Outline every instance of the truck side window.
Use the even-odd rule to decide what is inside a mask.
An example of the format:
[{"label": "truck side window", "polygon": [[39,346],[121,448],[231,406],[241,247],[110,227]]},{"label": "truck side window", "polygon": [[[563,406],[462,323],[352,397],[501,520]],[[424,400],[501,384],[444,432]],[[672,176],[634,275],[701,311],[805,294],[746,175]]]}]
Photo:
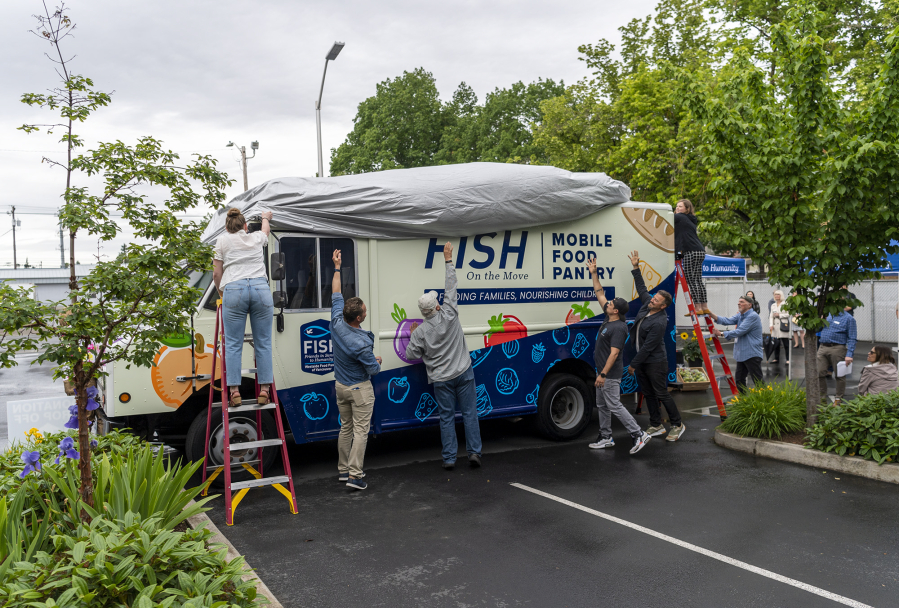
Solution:
[{"label": "truck side window", "polygon": [[285,282],[288,304],[287,308],[292,310],[313,309],[319,308],[319,294],[317,285],[318,263],[315,253],[315,238],[282,236],[280,240],[280,250],[285,253],[286,263],[286,277]]},{"label": "truck side window", "polygon": [[341,292],[346,300],[357,295],[356,282],[356,261],[354,243],[352,239],[344,238],[319,238],[319,249],[322,261],[321,268],[321,282],[322,308],[331,308],[331,289],[334,271],[333,265],[331,261],[334,249],[341,250],[342,263],[341,274]]}]

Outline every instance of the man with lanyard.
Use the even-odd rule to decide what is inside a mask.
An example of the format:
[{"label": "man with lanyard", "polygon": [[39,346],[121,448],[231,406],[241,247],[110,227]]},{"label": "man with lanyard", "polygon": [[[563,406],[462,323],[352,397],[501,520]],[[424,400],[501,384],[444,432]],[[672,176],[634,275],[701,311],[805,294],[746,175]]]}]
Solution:
[{"label": "man with lanyard", "polygon": [[[836,372],[838,368],[837,364],[842,361],[847,365],[852,364],[857,338],[857,323],[850,311],[852,307],[847,305],[841,313],[835,316],[831,314],[827,316],[828,327],[822,330],[820,338],[820,347],[817,353],[817,362],[819,382],[819,388],[822,401],[826,401],[827,393],[826,373],[829,365]],[[840,376],[835,373],[836,379],[836,397],[834,404],[839,405],[843,399],[846,383],[846,375]]]},{"label": "man with lanyard", "polygon": [[341,250],[334,250],[332,259],[335,267],[332,283],[331,332],[334,357],[335,391],[341,423],[338,439],[338,481],[345,482],[348,487],[358,490],[367,489],[367,483],[362,479],[365,475],[362,469],[375,398],[370,378],[379,372],[382,359],[373,354],[374,334],[361,328],[361,324],[367,316],[367,309],[361,298],[353,297],[345,301],[341,292]]},{"label": "man with lanyard", "polygon": [[637,353],[630,363],[628,372],[634,374],[647,403],[650,415],[650,427],[645,430],[651,436],[660,436],[665,434],[666,430],[662,422],[660,404],[665,407],[672,427],[668,432],[667,441],[677,441],[685,431],[678,409],[668,390],[668,360],[664,340],[668,324],[666,309],[672,302],[672,297],[667,291],[660,290],[652,297],[646,288],[639,265],[640,260],[637,250],[628,255],[633,267],[632,272],[636,289],[641,299],[642,306],[636,316],[630,335],[633,339]]},{"label": "man with lanyard", "polygon": [[723,325],[737,325],[734,330],[722,332],[716,328],[712,330],[715,335],[727,339],[733,338],[735,342],[733,354],[737,364],[735,379],[738,389],[742,393],[746,391],[747,376],[751,376],[755,385],[762,383],[762,374],[761,362],[764,355],[763,342],[763,332],[760,318],[753,308],[754,301],[748,296],[741,296],[738,300],[738,306],[739,314],[732,317],[720,317],[714,314],[708,314],[716,323]]},{"label": "man with lanyard", "polygon": [[642,430],[629,412],[625,409],[620,400],[620,384],[623,373],[622,353],[628,334],[628,329],[624,319],[629,307],[628,302],[622,298],[607,299],[598,278],[595,259],[589,259],[586,264],[591,276],[596,297],[606,316],[605,320],[598,333],[595,349],[594,359],[598,374],[595,381],[597,406],[599,414],[599,434],[596,442],[589,444],[590,449],[600,449],[614,447],[611,429],[611,415],[614,414],[630,433],[633,443],[630,454],[635,454],[641,450],[652,437]]}]

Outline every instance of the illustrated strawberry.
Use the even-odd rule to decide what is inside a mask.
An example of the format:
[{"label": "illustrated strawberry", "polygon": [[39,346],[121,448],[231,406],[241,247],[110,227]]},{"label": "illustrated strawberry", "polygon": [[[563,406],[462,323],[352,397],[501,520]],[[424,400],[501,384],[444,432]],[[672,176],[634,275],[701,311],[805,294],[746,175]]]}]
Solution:
[{"label": "illustrated strawberry", "polygon": [[490,347],[507,342],[527,337],[527,328],[516,316],[497,314],[488,321],[489,329],[484,335],[484,339],[485,347]]},{"label": "illustrated strawberry", "polygon": [[395,335],[394,342],[394,348],[397,355],[404,362],[410,364],[420,363],[421,359],[408,360],[406,356],[406,349],[410,341],[411,331],[411,325],[415,322],[422,324],[424,319],[407,319],[405,310],[394,303],[394,313],[391,313],[391,317],[398,325]]},{"label": "illustrated strawberry", "polygon": [[585,301],[583,305],[577,304],[572,305],[571,309],[568,313],[565,322],[567,326],[578,322],[584,320],[594,317],[595,315],[589,307],[589,302]]}]

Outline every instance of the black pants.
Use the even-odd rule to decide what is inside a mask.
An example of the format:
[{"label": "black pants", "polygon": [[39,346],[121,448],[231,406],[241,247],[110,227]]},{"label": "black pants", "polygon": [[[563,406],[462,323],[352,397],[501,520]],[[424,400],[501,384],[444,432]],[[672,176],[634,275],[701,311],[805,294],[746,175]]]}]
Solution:
[{"label": "black pants", "polygon": [[774,353],[773,360],[778,361],[780,360],[780,353],[782,347],[784,351],[785,360],[788,364],[790,355],[790,338],[775,338],[775,348]]},{"label": "black pants", "polygon": [[762,381],[763,374],[761,364],[762,357],[753,357],[741,362],[737,362],[735,380],[741,394],[747,390],[747,376],[751,376],[755,385],[759,385]]},{"label": "black pants", "polygon": [[681,422],[680,413],[673,399],[667,389],[668,363],[666,362],[646,363],[635,369],[635,375],[648,407],[651,426],[658,426],[662,424],[660,404],[665,406],[670,423],[674,426],[679,426]]}]

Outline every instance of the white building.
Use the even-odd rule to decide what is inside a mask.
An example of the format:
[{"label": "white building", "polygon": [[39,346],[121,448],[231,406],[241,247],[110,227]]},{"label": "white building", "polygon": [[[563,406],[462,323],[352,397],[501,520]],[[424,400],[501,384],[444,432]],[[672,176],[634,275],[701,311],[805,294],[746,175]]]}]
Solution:
[{"label": "white building", "polygon": [[[34,298],[44,301],[58,301],[66,298],[69,292],[69,286],[70,270],[62,268],[21,268],[19,269],[0,269],[0,280],[15,286],[28,287],[34,287]],[[93,269],[95,265],[75,265],[76,278],[86,276]]]}]

